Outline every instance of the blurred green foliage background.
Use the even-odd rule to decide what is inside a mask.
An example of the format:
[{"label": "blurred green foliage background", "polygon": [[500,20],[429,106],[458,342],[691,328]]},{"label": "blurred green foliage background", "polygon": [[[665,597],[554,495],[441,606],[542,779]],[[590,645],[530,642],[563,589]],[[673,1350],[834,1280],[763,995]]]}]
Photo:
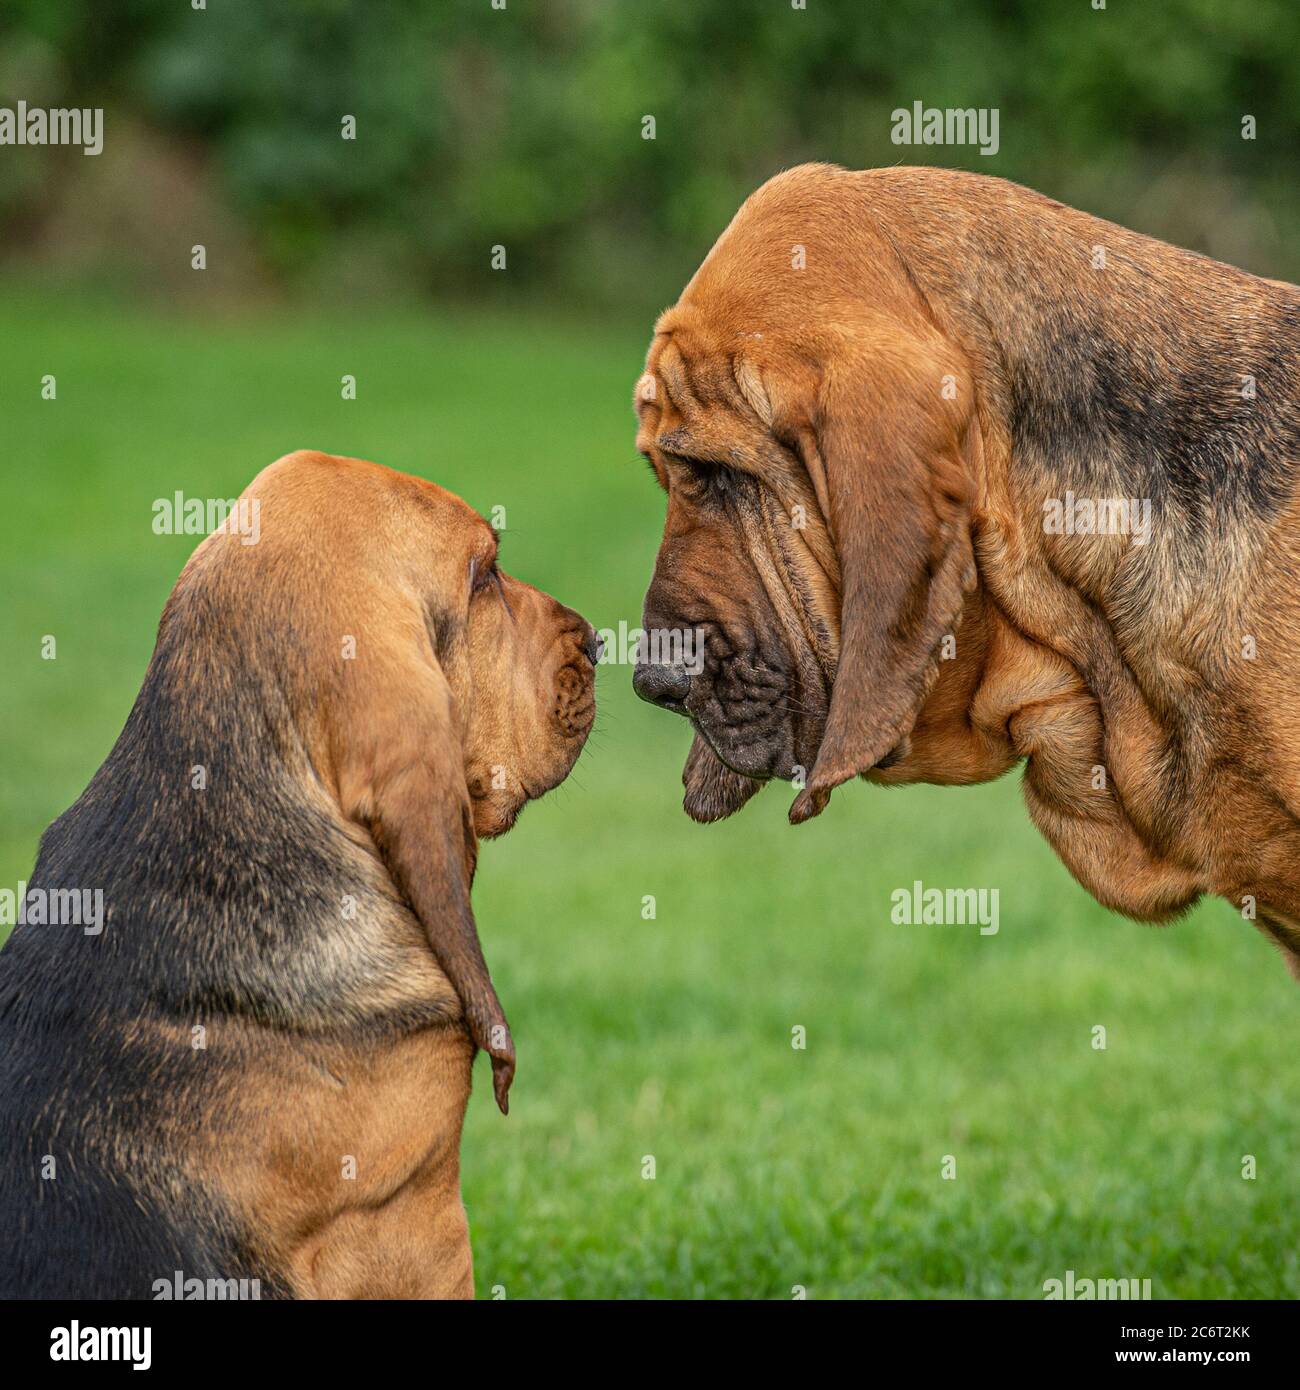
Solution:
[{"label": "blurred green foliage background", "polygon": [[[663,499],[634,455],[631,397],[655,310],[670,302],[745,194],[779,167],[802,160],[952,163],[1014,178],[1102,215],[1277,277],[1300,276],[1300,10],[1288,0],[1053,0],[807,0],[555,0],[246,4],[225,0],[10,0],[0,15],[0,104],[104,105],[105,153],[0,147],[0,508],[9,523],[0,568],[0,886],[27,878],[41,829],[77,797],[119,733],[148,661],[159,612],[194,539],[152,534],[153,498],[233,496],[270,459],[299,446],[367,456],[451,486],[481,510],[505,506],[504,563],[607,627],[636,623],[662,525]],[[466,1134],[463,1171],[481,1296],[711,1296],[1041,1297],[1046,1278],[1151,1278],[1156,1297],[1300,1296],[1293,1134],[1300,1077],[1290,1060],[1300,998],[1271,946],[1220,902],[1161,932],[1109,915],[1073,883],[1024,815],[1013,776],[983,789],[845,787],[813,826],[789,828],[786,788],[770,788],[731,823],[701,829],[679,811],[686,726],[634,700],[626,667],[601,667],[597,732],[571,780],[483,852],[475,899],[482,937],[521,1052],[509,1119],[492,1107],[481,1058]],[[890,144],[890,110],[913,103],[999,108],[1001,152]],[[892,925],[889,894],[914,882],[999,889],[1001,931]],[[190,270],[193,244],[208,246],[208,270]]]},{"label": "blurred green foliage background", "polygon": [[[958,164],[1013,178],[1101,215],[1268,274],[1300,279],[1300,189],[1294,176],[1300,141],[1300,8],[1290,0],[1077,0],[805,0],[564,0],[365,0],[297,0],[284,6],[156,0],[9,0],[0,18],[0,101],[106,107],[108,146],[97,159],[6,150],[0,164],[0,224],[11,255],[133,276],[140,288],[172,293],[243,289],[477,296],[557,295],[607,311],[651,311],[668,301],[746,194],[781,166],[816,158],[858,167],[898,162]],[[1002,148],[991,158],[967,148],[892,145],[890,111],[917,101],[936,107],[998,107]],[[189,272],[189,244],[209,245],[207,279]],[[507,247],[509,274],[491,272],[491,246]],[[342,116],[356,117],[356,141],[341,139]],[[643,116],[655,116],[656,139],[642,139]],[[1241,138],[1246,115],[1256,117],[1255,139]]]}]

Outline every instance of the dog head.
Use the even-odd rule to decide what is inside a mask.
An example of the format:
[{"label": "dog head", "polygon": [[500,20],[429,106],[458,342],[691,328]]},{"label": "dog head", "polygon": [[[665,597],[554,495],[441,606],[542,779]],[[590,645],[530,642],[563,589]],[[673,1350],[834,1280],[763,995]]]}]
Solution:
[{"label": "dog head", "polygon": [[593,723],[596,634],[576,612],[502,570],[498,562],[499,536],[467,503],[431,483],[363,461],[302,451],[269,465],[249,486],[232,516],[258,515],[256,545],[226,524],[198,549],[172,603],[201,599],[211,611],[240,614],[239,631],[259,649],[240,658],[263,674],[270,723],[284,702],[289,716],[280,743],[287,763],[306,756],[306,774],[329,793],[347,825],[372,846],[422,925],[436,959],[461,999],[471,1035],[493,1058],[495,1091],[503,1111],[514,1066],[514,1046],[480,949],[469,897],[479,839],[510,829],[524,805],[560,783],[575,763]]},{"label": "dog head", "polygon": [[937,673],[940,639],[955,626],[975,573],[969,526],[976,451],[971,374],[961,354],[936,325],[919,291],[846,172],[812,165],[772,179],[746,203],[674,306],[660,318],[636,392],[637,442],[668,497],[664,536],[645,603],[646,649],[633,677],[640,696],[689,718],[697,734],[685,771],[687,812],[704,821],[730,814],[771,777],[804,786],[790,811],[796,823],[822,810],[833,786],[906,756],[907,740]]}]

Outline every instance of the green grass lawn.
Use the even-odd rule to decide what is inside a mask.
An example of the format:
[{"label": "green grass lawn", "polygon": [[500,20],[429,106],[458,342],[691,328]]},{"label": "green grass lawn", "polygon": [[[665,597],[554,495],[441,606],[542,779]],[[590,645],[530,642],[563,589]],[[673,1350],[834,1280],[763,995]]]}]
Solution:
[{"label": "green grass lawn", "polygon": [[[464,1144],[464,1181],[482,1297],[502,1285],[507,1297],[792,1297],[1039,1297],[1048,1277],[1150,1278],[1156,1297],[1300,1297],[1294,1134],[1300,1110],[1300,995],[1271,947],[1221,902],[1159,931],[1108,915],[1075,885],[1024,816],[1015,779],[970,790],[843,788],[824,817],[795,831],[785,823],[789,789],[772,787],[731,823],[701,829],[679,810],[687,727],[634,699],[626,666],[600,669],[598,728],[572,779],[482,854],[476,897],[480,931],[521,1055],[509,1119],[495,1112],[481,1059]],[[27,877],[39,833],[81,790],[119,733],[150,655],[158,613],[194,539],[152,535],[154,497],[235,495],[264,463],[301,445],[368,457],[442,482],[481,509],[507,508],[504,564],[606,626],[636,623],[662,520],[663,500],[634,454],[630,395],[649,331],[414,314],[173,321],[102,306],[13,298],[0,313],[4,605],[0,609],[0,887]],[[890,891],[912,884],[998,888],[1001,930],[891,924]],[[357,376],[358,400],[340,400],[342,374]],[[57,377],[57,401],[40,400],[44,374]],[[40,659],[43,635],[57,637],[57,660]],[[1256,1157],[1258,1177],[1242,1180],[1243,1155]]]}]

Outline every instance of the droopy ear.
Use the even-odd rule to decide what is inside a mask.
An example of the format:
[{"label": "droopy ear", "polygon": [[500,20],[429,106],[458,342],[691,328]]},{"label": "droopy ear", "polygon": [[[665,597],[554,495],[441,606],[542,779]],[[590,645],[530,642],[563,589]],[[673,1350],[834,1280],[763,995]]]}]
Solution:
[{"label": "droopy ear", "polygon": [[976,582],[969,523],[974,483],[972,461],[979,446],[970,374],[946,362],[952,354],[933,344],[894,338],[885,343],[863,342],[839,354],[824,373],[813,423],[800,442],[818,497],[825,496],[842,575],[840,652],[825,731],[807,784],[790,808],[790,820],[797,824],[822,812],[834,787],[888,759],[891,763],[906,754],[908,735],[938,671],[938,645],[959,618],[965,592]]},{"label": "droopy ear", "polygon": [[508,1112],[508,1093],[515,1070],[515,1047],[481,949],[469,897],[478,849],[465,777],[462,739],[448,682],[431,657],[422,656],[413,643],[410,653],[385,652],[375,663],[382,672],[382,690],[361,670],[351,681],[344,703],[344,727],[333,734],[344,814],[367,827],[393,880],[422,925],[434,957],[459,996],[473,1042],[491,1055],[495,1099],[503,1114]]}]

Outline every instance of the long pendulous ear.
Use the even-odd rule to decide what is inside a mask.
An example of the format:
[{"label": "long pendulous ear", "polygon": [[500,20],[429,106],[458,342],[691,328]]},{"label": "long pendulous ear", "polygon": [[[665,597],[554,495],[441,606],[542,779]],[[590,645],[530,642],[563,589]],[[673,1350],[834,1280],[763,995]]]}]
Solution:
[{"label": "long pendulous ear", "polygon": [[405,654],[382,662],[383,690],[366,689],[360,674],[344,703],[346,727],[334,735],[343,812],[367,828],[394,882],[420,922],[436,961],[458,994],[473,1042],[492,1057],[494,1096],[503,1114],[508,1112],[508,1095],[516,1064],[514,1043],[480,946],[470,896],[478,847],[465,777],[462,740],[448,681],[432,660]]},{"label": "long pendulous ear", "polygon": [[801,450],[818,496],[824,498],[841,568],[840,650],[826,726],[809,781],[789,809],[795,825],[822,812],[833,788],[885,761],[905,756],[909,732],[937,674],[940,639],[954,627],[975,574],[970,525],[979,442],[971,376],[941,338],[926,342],[894,335],[843,347],[824,371],[811,427],[801,433]]}]

